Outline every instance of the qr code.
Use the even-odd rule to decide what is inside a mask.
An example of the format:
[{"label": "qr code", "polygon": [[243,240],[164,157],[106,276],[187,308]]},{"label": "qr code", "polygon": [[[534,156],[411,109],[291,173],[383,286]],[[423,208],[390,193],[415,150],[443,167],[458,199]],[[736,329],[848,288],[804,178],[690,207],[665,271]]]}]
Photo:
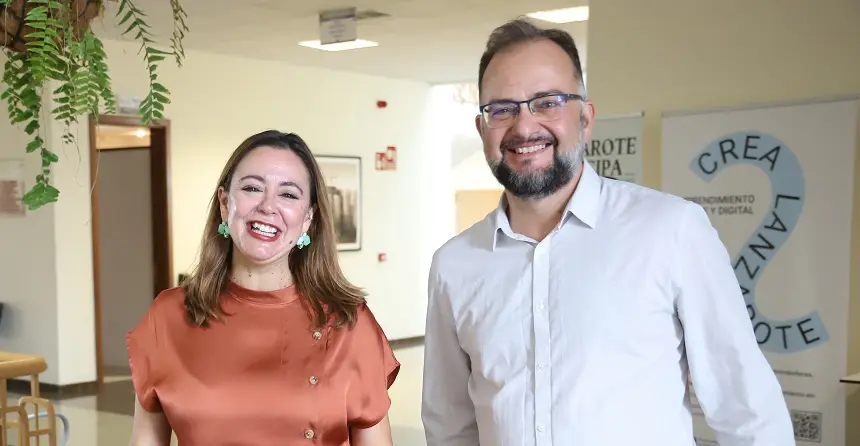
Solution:
[{"label": "qr code", "polygon": [[809,412],[792,410],[791,413],[795,439],[801,441],[814,442],[821,443],[821,434],[822,414],[819,412]]}]

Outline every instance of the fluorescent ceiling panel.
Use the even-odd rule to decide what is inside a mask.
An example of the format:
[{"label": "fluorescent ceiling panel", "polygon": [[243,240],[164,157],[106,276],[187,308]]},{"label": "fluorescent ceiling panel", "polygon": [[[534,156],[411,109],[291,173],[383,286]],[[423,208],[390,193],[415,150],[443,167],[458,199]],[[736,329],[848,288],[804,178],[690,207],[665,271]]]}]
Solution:
[{"label": "fluorescent ceiling panel", "polygon": [[307,41],[299,42],[299,45],[310,48],[326,51],[340,51],[353,50],[357,49],[375,47],[380,45],[376,42],[359,39],[356,40],[322,45],[319,40]]},{"label": "fluorescent ceiling panel", "polygon": [[580,7],[575,7],[535,12],[526,14],[529,17],[539,20],[555,23],[570,23],[574,22],[587,21],[589,17],[589,6],[578,6]]}]

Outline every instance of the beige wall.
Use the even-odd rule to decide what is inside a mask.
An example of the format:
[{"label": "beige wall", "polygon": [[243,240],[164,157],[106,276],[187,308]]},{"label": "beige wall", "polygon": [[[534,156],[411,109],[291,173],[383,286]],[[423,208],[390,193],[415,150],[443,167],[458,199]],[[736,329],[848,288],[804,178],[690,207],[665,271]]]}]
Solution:
[{"label": "beige wall", "polygon": [[502,194],[502,190],[496,189],[489,189],[485,190],[459,190],[455,192],[456,220],[456,234],[462,232],[483,219],[491,212],[497,208]]},{"label": "beige wall", "polygon": [[[48,207],[41,212],[31,213],[24,217],[0,217],[0,302],[5,303],[3,319],[0,323],[0,349],[15,352],[27,352],[42,355],[53,360],[59,356],[58,333],[58,309],[56,301],[57,277],[57,266],[54,255],[57,244],[54,231],[55,209]],[[7,160],[24,160],[24,184],[23,193],[33,186],[34,180],[41,167],[39,157],[25,154],[25,148],[30,139],[23,130],[9,124],[5,110],[0,121],[0,162]],[[57,382],[59,374],[57,368],[50,368],[40,377],[48,382]],[[0,61],[5,64],[5,58],[0,55]]]},{"label": "beige wall", "polygon": [[[644,179],[647,186],[659,188],[661,157],[660,112],[668,110],[715,107],[860,93],[860,2],[853,0],[778,0],[704,2],[679,0],[595,0],[591,6],[589,29],[589,94],[595,102],[599,114],[616,114],[644,109],[646,113],[644,136]],[[848,363],[849,372],[860,372],[860,156],[856,155],[852,232],[852,268]],[[850,421],[860,419],[860,397],[855,388],[849,388],[846,445],[860,445],[860,424]]]}]

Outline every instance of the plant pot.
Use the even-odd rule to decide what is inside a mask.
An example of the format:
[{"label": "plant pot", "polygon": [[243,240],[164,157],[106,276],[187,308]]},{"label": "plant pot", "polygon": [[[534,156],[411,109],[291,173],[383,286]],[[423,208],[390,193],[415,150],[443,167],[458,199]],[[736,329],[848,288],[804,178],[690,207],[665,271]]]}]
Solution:
[{"label": "plant pot", "polygon": [[[20,26],[27,14],[36,6],[28,0],[12,0],[8,6],[0,6],[0,46],[18,52],[26,52],[28,40],[26,36],[38,30],[28,26]],[[68,10],[74,12],[73,18],[59,17],[61,22],[66,23],[73,22],[75,37],[80,38],[89,27],[93,19],[101,14],[103,7],[103,0],[58,0],[68,6]]]}]

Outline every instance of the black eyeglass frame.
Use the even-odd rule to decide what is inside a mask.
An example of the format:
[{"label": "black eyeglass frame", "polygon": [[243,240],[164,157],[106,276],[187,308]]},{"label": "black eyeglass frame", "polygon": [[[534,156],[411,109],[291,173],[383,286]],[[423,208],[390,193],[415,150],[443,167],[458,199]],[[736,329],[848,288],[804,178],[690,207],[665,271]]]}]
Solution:
[{"label": "black eyeglass frame", "polygon": [[487,114],[487,107],[494,105],[505,104],[513,104],[514,114],[512,121],[516,119],[520,113],[521,107],[524,104],[528,106],[529,112],[533,115],[535,114],[534,105],[533,107],[534,101],[551,97],[563,98],[565,100],[563,105],[572,100],[586,101],[586,97],[578,94],[568,93],[550,93],[521,101],[507,100],[494,101],[479,106],[479,110],[485,122],[489,125],[489,122]]}]

